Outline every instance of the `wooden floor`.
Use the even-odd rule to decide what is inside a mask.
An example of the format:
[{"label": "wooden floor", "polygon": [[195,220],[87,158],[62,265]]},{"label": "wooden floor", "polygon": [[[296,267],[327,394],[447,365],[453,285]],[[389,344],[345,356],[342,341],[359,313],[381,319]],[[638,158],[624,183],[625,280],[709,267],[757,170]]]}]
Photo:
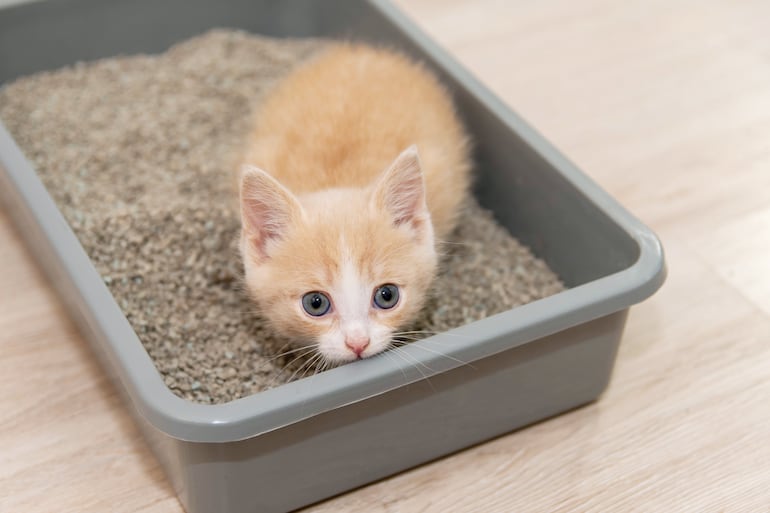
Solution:
[{"label": "wooden floor", "polygon": [[[436,39],[575,162],[660,235],[667,252],[670,277],[660,293],[632,310],[610,388],[599,402],[309,508],[316,512],[700,511],[770,511],[770,36],[770,2],[721,0],[553,0],[539,1],[403,0],[404,8]],[[6,214],[0,216],[0,512],[181,512],[179,503],[104,376],[9,224]]]}]

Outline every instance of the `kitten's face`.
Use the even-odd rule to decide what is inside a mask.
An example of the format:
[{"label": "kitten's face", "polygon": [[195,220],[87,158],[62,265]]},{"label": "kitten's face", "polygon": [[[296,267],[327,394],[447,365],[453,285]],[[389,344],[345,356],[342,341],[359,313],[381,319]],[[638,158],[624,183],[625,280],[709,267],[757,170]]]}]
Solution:
[{"label": "kitten's face", "polygon": [[425,202],[424,188],[416,151],[412,148],[403,153],[377,183],[366,189],[333,189],[296,197],[263,172],[252,170],[245,172],[242,187],[243,227],[241,245],[248,290],[278,334],[306,343],[316,343],[318,352],[329,362],[340,363],[371,356],[389,348],[392,333],[413,319],[423,306],[426,292],[436,272],[437,262],[432,227]]}]

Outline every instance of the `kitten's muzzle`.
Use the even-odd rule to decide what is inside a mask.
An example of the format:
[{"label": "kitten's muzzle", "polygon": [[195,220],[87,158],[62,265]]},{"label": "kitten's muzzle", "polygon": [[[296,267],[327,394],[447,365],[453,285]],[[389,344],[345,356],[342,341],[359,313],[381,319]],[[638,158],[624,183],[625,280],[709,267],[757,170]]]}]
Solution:
[{"label": "kitten's muzzle", "polygon": [[349,349],[355,353],[358,358],[361,358],[361,355],[365,349],[369,346],[370,342],[370,338],[366,336],[358,336],[356,337],[346,337],[345,344]]}]

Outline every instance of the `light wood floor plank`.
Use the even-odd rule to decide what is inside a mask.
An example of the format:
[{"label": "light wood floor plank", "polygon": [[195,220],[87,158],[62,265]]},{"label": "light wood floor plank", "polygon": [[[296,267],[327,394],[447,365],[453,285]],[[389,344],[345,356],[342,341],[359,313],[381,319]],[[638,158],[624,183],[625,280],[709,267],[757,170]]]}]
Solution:
[{"label": "light wood floor plank", "polygon": [[[632,310],[610,387],[599,402],[305,509],[309,512],[708,511],[768,511],[770,500],[770,208],[770,40],[767,36],[770,3],[759,0],[632,0],[548,0],[541,2],[478,0],[399,0],[398,4],[487,85],[662,237],[667,254],[670,279],[657,295]],[[179,513],[182,509],[107,380],[0,211],[0,454],[0,511],[43,511]]]}]

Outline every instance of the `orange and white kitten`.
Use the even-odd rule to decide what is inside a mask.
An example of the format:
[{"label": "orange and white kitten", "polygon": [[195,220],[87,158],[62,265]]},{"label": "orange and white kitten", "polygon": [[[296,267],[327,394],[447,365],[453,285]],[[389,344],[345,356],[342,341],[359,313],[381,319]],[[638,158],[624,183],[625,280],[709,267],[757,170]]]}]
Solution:
[{"label": "orange and white kitten", "polygon": [[361,45],[337,44],[302,66],[276,87],[259,109],[256,126],[248,140],[240,173],[241,249],[247,289],[276,333],[316,346],[326,362],[334,364],[372,356],[390,347],[392,333],[412,321],[421,309],[438,266],[437,243],[450,234],[468,189],[470,165],[468,139],[456,116],[448,93],[425,68],[396,53]]}]

